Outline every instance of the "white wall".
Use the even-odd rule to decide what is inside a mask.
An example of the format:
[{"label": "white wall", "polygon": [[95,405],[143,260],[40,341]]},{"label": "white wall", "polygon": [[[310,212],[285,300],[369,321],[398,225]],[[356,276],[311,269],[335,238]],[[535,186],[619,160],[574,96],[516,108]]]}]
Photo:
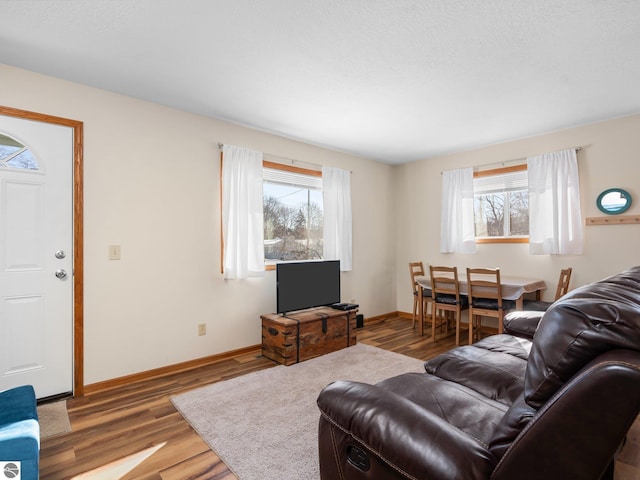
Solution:
[{"label": "white wall", "polygon": [[[353,233],[353,271],[341,274],[343,300],[355,299],[366,317],[395,310],[395,233],[391,227],[394,210],[392,167],[378,162],[342,154],[208,118],[0,64],[0,105],[84,121],[84,243],[85,303],[84,307],[85,385],[261,343],[260,314],[275,311],[275,272],[269,271],[263,279],[225,281],[220,272],[220,199],[218,142],[239,145],[298,160],[344,168],[352,171]],[[108,261],[109,244],[121,244],[122,260]],[[197,323],[207,322],[207,336],[197,336]]]},{"label": "white wall", "polygon": [[[602,190],[615,186],[627,189],[635,199],[628,214],[640,214],[640,116],[634,116],[395,167],[285,139],[215,120],[0,64],[0,105],[83,121],[85,137],[85,239],[85,385],[260,343],[260,313],[275,311],[275,273],[269,271],[263,279],[225,282],[220,272],[219,142],[241,145],[281,156],[352,170],[354,269],[342,275],[343,300],[355,299],[366,317],[399,310],[409,312],[412,308],[408,269],[408,261],[469,266],[499,266],[504,272],[543,277],[552,291],[561,267],[574,266],[572,286],[580,285],[640,263],[640,225],[585,227],[585,254],[580,256],[528,256],[527,244],[480,244],[476,255],[447,255],[439,254],[441,170],[499,162],[574,146],[585,147],[579,154],[583,217],[600,216],[594,201]],[[108,261],[108,244],[122,244],[122,261]],[[197,323],[207,322],[208,335],[197,337]]]},{"label": "white wall", "polygon": [[581,205],[583,218],[603,215],[596,207],[596,197],[605,189],[613,187],[625,188],[633,198],[632,206],[625,214],[640,215],[640,115],[619,119],[491,146],[458,154],[411,163],[395,168],[396,217],[398,232],[396,269],[399,311],[412,311],[412,299],[408,268],[408,262],[421,260],[427,264],[456,265],[463,270],[467,267],[500,267],[502,272],[515,275],[533,276],[545,279],[548,286],[545,299],[552,300],[560,269],[569,266],[574,267],[571,284],[572,288],[601,278],[640,263],[640,225],[584,226],[584,254],[570,256],[528,255],[528,244],[478,244],[476,255],[439,254],[440,221],[441,171],[502,162],[566,148],[583,146],[578,156],[582,200]]}]

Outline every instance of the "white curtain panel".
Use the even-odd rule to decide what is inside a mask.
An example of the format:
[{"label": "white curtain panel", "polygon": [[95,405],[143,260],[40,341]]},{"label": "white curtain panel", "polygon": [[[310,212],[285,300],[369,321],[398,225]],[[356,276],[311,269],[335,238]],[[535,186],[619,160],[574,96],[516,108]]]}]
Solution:
[{"label": "white curtain panel", "polygon": [[322,170],[323,192],[324,228],[323,234],[324,240],[324,258],[328,260],[340,260],[340,271],[352,271],[352,221],[351,198],[351,175],[349,171],[337,168],[324,166]]},{"label": "white curtain panel", "polygon": [[442,179],[441,224],[441,230],[440,253],[476,253],[473,199],[473,168],[465,168],[443,172]]},{"label": "white curtain panel", "polygon": [[240,279],[264,276],[265,269],[264,260],[263,199],[263,153],[227,144],[223,148],[222,189],[222,209],[224,252],[223,268],[225,279]]},{"label": "white curtain panel", "polygon": [[529,250],[530,254],[583,254],[583,238],[577,157],[574,148],[527,158],[529,199]]}]

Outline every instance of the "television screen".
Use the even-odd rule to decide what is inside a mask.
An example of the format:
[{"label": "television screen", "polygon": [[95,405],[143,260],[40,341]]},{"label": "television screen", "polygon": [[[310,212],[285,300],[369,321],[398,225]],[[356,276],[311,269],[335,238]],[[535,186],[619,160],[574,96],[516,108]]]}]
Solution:
[{"label": "television screen", "polygon": [[340,302],[340,263],[337,259],[330,261],[319,261],[297,262],[278,263],[276,267],[277,302],[277,313],[284,313],[313,307],[329,305]]}]

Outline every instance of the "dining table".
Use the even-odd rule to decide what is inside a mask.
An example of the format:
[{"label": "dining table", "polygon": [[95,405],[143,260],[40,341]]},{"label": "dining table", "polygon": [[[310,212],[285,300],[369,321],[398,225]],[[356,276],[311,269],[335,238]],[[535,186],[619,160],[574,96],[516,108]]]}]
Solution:
[{"label": "dining table", "polygon": [[[542,279],[511,275],[500,274],[500,280],[503,299],[516,301],[516,310],[522,310],[523,306],[523,299],[525,294],[534,294],[536,300],[540,300],[542,291],[546,289],[546,282]],[[419,332],[421,336],[424,335],[424,304],[423,300],[424,290],[431,290],[431,277],[426,276],[416,276],[415,280],[419,287],[419,317],[421,320],[419,323]],[[468,295],[468,288],[466,276],[459,276],[458,280],[460,295]],[[444,275],[439,273],[439,277]]]}]

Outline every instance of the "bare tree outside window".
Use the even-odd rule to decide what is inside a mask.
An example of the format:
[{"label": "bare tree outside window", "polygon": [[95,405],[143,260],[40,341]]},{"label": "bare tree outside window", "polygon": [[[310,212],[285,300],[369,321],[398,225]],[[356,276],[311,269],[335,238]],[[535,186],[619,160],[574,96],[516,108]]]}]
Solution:
[{"label": "bare tree outside window", "polygon": [[[323,223],[322,192],[321,188],[315,188],[304,185],[288,184],[264,180],[263,185],[263,199],[265,258],[266,262],[323,259]],[[320,180],[315,179],[315,184]]]},{"label": "bare tree outside window", "polygon": [[509,195],[510,213],[510,236],[525,236],[529,234],[529,214],[528,191],[511,192]]},{"label": "bare tree outside window", "polygon": [[486,195],[479,195],[474,197],[475,214],[476,222],[476,236],[489,236],[487,237],[503,236],[504,232],[504,196],[501,194],[490,194]]},{"label": "bare tree outside window", "polygon": [[502,238],[522,238],[529,235],[529,221],[527,175],[526,169],[522,168],[516,171],[505,169],[505,174],[497,170],[491,175],[479,175],[474,178],[474,205],[475,233],[476,237],[481,239]]}]

